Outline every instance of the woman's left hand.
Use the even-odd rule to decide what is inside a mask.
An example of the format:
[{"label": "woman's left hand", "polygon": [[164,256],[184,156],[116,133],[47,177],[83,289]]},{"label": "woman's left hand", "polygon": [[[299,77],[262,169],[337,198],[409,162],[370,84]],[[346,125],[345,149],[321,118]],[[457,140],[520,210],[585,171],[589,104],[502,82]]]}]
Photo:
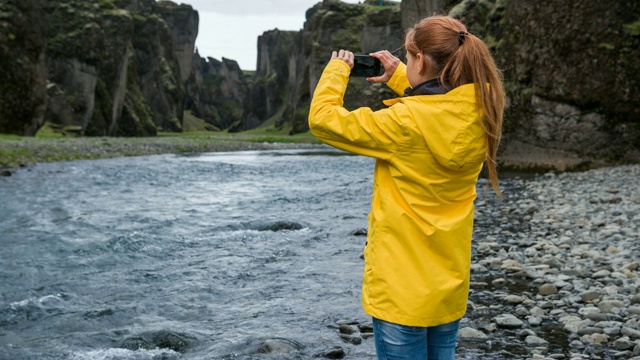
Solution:
[{"label": "woman's left hand", "polygon": [[351,69],[353,69],[354,63],[354,55],[351,51],[343,50],[342,49],[338,52],[334,51],[333,50],[331,59],[339,59],[344,61],[348,64]]}]

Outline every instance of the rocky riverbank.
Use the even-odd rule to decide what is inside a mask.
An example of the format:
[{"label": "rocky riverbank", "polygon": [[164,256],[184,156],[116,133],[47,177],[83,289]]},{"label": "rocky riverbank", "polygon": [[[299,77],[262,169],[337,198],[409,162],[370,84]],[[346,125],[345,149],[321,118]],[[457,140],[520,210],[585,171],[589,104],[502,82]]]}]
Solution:
[{"label": "rocky riverbank", "polygon": [[291,139],[287,142],[256,136],[220,136],[180,136],[133,138],[32,138],[4,139],[0,140],[0,176],[10,176],[14,169],[36,163],[44,162],[110,158],[130,156],[140,156],[172,153],[181,154],[230,151],[286,149],[297,148],[314,148],[320,146],[311,139]]},{"label": "rocky riverbank", "polygon": [[[462,319],[459,333],[458,358],[467,360],[486,359],[640,359],[640,165],[598,169],[577,173],[545,174],[526,179],[514,178],[504,200],[479,194],[474,235],[470,298],[466,316]],[[344,342],[358,345],[372,336],[369,322],[341,320],[334,326]],[[326,358],[343,358],[345,354],[339,346],[325,353]]]},{"label": "rocky riverbank", "polygon": [[478,196],[471,291],[468,313],[461,325],[461,347],[466,351],[499,354],[498,358],[569,359],[621,359],[640,358],[640,165],[600,169],[577,173],[548,174],[530,179],[516,179],[519,189],[502,201],[484,200]]}]

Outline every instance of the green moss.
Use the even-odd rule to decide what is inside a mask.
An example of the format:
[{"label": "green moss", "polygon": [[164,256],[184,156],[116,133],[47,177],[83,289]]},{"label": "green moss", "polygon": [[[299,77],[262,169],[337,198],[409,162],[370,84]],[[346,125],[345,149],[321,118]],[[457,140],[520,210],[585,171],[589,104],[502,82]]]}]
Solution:
[{"label": "green moss", "polygon": [[611,44],[607,43],[600,43],[599,45],[598,43],[598,48],[608,50],[614,50],[615,48],[615,46]]},{"label": "green moss", "polygon": [[163,86],[168,92],[172,92],[176,91],[177,87],[177,82],[174,77],[172,69],[165,57],[160,57],[159,61],[161,74],[161,78]]},{"label": "green moss", "polygon": [[626,34],[633,36],[640,36],[640,20],[637,21],[632,23],[622,25]]}]

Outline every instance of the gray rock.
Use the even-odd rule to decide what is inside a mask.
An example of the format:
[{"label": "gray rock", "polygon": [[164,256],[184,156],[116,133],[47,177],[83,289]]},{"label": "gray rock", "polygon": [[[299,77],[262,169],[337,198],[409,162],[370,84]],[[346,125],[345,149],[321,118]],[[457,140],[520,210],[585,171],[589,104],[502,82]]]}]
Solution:
[{"label": "gray rock", "polygon": [[519,304],[523,302],[526,299],[521,296],[515,295],[509,295],[504,298],[504,301],[510,304]]},{"label": "gray rock", "polygon": [[340,334],[340,337],[344,342],[349,343],[356,345],[358,345],[362,343],[362,339],[360,336],[356,336],[347,334]]},{"label": "gray rock", "polygon": [[592,291],[587,291],[580,294],[580,296],[582,299],[582,301],[587,302],[592,301],[598,299],[602,296],[600,292],[599,291],[591,290]]},{"label": "gray rock", "polygon": [[630,327],[625,327],[627,326],[623,327],[622,326],[621,332],[622,334],[627,336],[633,339],[640,339],[640,331],[632,328]]},{"label": "gray rock", "polygon": [[603,329],[599,327],[585,327],[578,330],[578,335],[589,335],[597,333],[603,333]]},{"label": "gray rock", "polygon": [[613,342],[613,345],[616,349],[621,350],[629,350],[634,348],[636,344],[629,338],[629,337],[625,336],[624,337],[617,339]]},{"label": "gray rock", "polygon": [[354,325],[343,324],[339,326],[339,332],[342,334],[352,334],[358,332],[358,327],[354,326]]},{"label": "gray rock", "polygon": [[617,300],[603,300],[598,304],[598,308],[604,313],[612,313],[617,314],[624,305],[625,304],[621,301]]},{"label": "gray rock", "polygon": [[535,316],[531,316],[527,318],[527,322],[532,326],[540,326],[543,320],[542,319],[542,318]]},{"label": "gray rock", "polygon": [[558,292],[558,290],[556,286],[552,284],[550,284],[546,283],[548,284],[543,284],[538,290],[539,294],[543,296],[551,295],[553,294],[557,294]]},{"label": "gray rock", "polygon": [[536,336],[528,336],[525,340],[526,345],[531,347],[546,346],[548,345],[548,341]]},{"label": "gray rock", "polygon": [[509,314],[502,314],[495,317],[494,316],[494,320],[499,327],[506,328],[519,328],[523,326],[524,322],[513,315]]},{"label": "gray rock", "polygon": [[481,331],[470,327],[464,327],[466,328],[461,328],[458,332],[458,336],[461,340],[472,341],[481,341],[485,340],[489,337]]}]

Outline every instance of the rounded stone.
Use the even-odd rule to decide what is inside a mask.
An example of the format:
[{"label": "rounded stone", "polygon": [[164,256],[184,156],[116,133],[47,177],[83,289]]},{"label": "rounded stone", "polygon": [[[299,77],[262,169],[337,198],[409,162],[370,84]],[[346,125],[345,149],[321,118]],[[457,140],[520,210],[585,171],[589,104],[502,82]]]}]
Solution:
[{"label": "rounded stone", "polygon": [[543,296],[546,296],[559,293],[558,292],[558,290],[556,286],[552,284],[546,283],[545,282],[538,290],[539,294]]},{"label": "rounded stone", "polygon": [[508,328],[519,328],[523,326],[524,322],[513,315],[509,314],[502,314],[495,317],[494,316],[494,320],[499,327]]},{"label": "rounded stone", "polygon": [[458,331],[458,336],[461,340],[474,341],[481,341],[485,340],[489,337],[481,331],[470,327],[466,327],[461,329]]},{"label": "rounded stone", "polygon": [[532,347],[544,346],[548,345],[548,341],[536,336],[528,336],[525,340],[526,345]]}]

